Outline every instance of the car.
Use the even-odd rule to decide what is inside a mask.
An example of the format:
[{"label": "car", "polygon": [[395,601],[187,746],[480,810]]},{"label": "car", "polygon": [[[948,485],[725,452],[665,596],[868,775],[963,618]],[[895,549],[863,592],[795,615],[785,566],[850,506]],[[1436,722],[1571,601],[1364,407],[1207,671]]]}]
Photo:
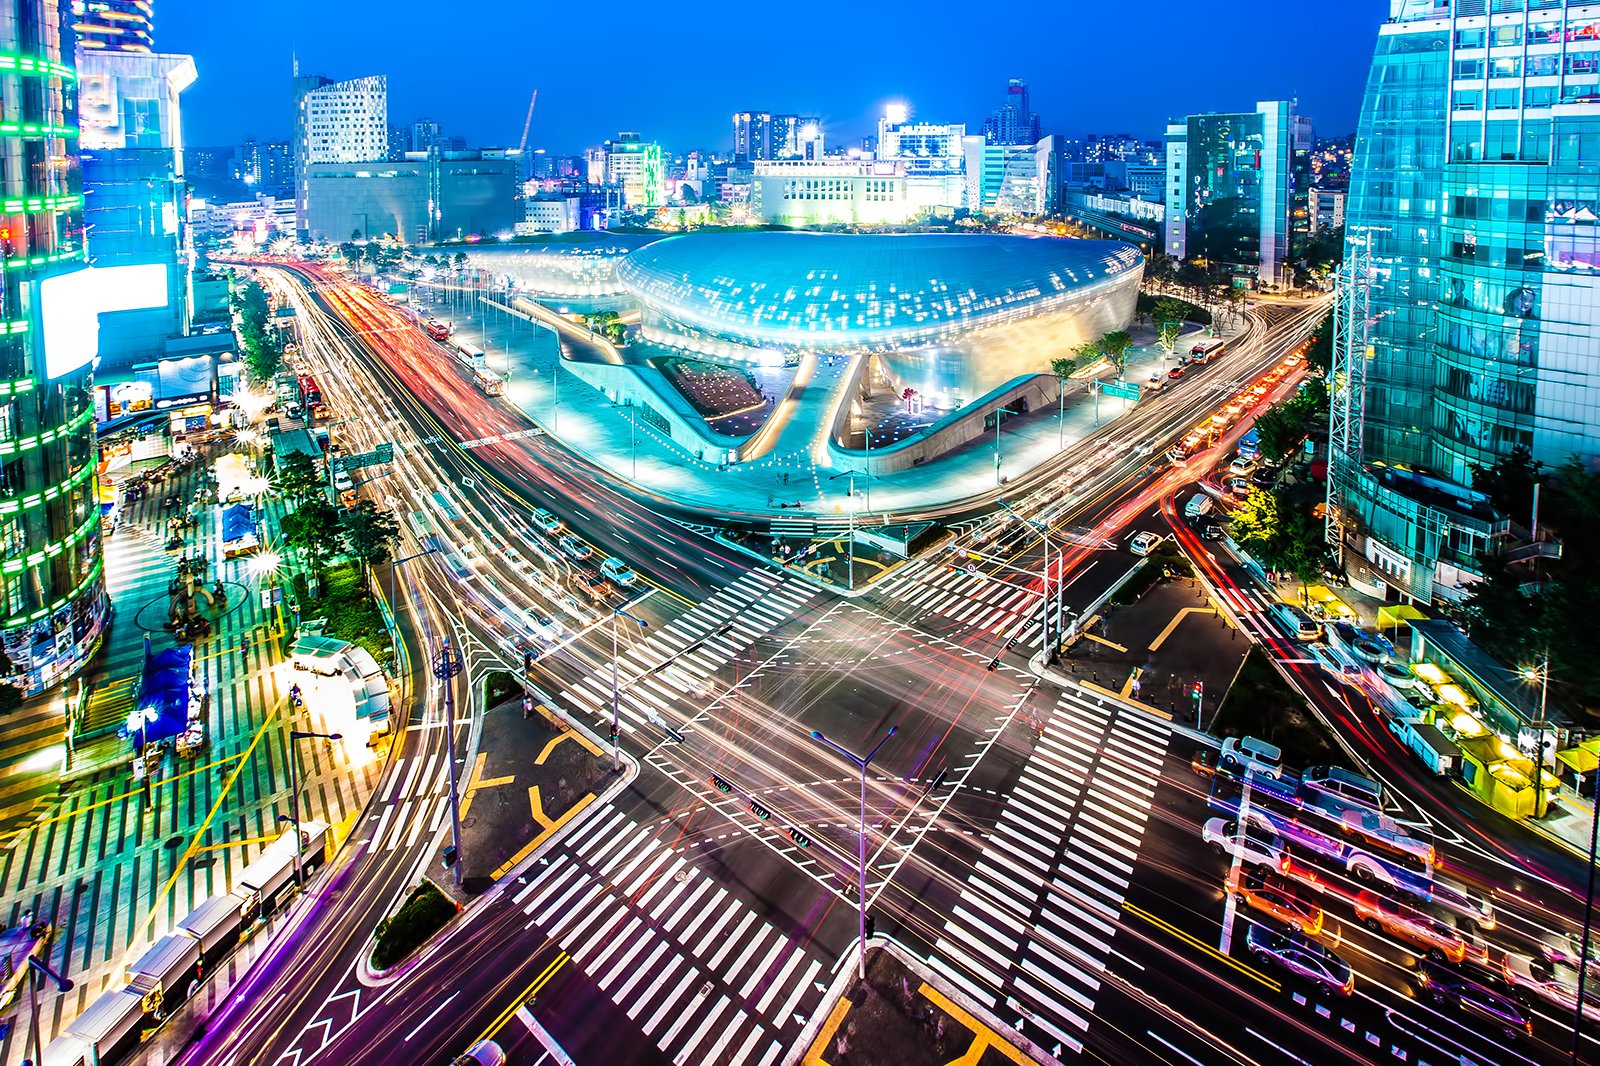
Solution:
[{"label": "car", "polygon": [[1355,910],[1362,923],[1374,933],[1385,933],[1418,948],[1431,960],[1461,963],[1466,956],[1466,942],[1457,930],[1439,918],[1413,905],[1384,897],[1371,889],[1358,892],[1354,901]]},{"label": "car", "polygon": [[1320,906],[1300,897],[1295,887],[1282,877],[1255,866],[1239,874],[1230,874],[1227,887],[1239,905],[1259,910],[1307,936],[1314,936],[1322,931],[1325,916]]},{"label": "car", "polygon": [[577,588],[591,599],[598,602],[604,600],[611,594],[612,590],[610,583],[595,570],[584,568],[575,576],[574,582]]},{"label": "car", "polygon": [[1228,468],[1229,474],[1238,477],[1247,476],[1254,468],[1254,461],[1241,457],[1237,457],[1230,464]]},{"label": "car", "polygon": [[1250,481],[1253,486],[1265,489],[1269,488],[1276,482],[1277,474],[1276,468],[1269,466],[1263,466],[1250,475]]},{"label": "car", "polygon": [[593,553],[593,549],[588,545],[570,534],[561,538],[559,542],[560,549],[570,558],[579,561],[589,558]]},{"label": "car", "polygon": [[359,503],[359,496],[353,488],[342,491],[339,495],[340,504],[347,509],[355,509]]},{"label": "car", "polygon": [[[1547,931],[1541,936],[1536,955],[1545,962],[1562,963],[1575,967],[1584,956],[1582,941],[1570,933],[1554,931]],[[1591,938],[1586,957],[1591,965],[1600,963],[1600,936]]]},{"label": "car", "polygon": [[1302,785],[1312,790],[1344,801],[1378,809],[1382,807],[1382,790],[1379,782],[1341,767],[1326,765],[1315,765],[1307,768],[1302,774]]},{"label": "car", "polygon": [[1131,539],[1128,549],[1136,556],[1148,556],[1165,539],[1162,535],[1148,531],[1141,531]]},{"label": "car", "polygon": [[1352,970],[1338,955],[1306,936],[1292,932],[1280,933],[1260,923],[1252,923],[1246,934],[1245,942],[1248,950],[1260,962],[1272,965],[1310,984],[1318,991],[1345,996],[1352,995],[1354,982]]},{"label": "car", "polygon": [[1202,839],[1216,855],[1232,857],[1238,851],[1240,862],[1247,866],[1260,866],[1277,869],[1283,864],[1285,853],[1282,840],[1277,835],[1254,823],[1249,824],[1242,840],[1238,837],[1238,821],[1217,816],[1208,820],[1202,828]]},{"label": "car", "polygon": [[1283,366],[1291,369],[1298,366],[1303,360],[1299,354],[1292,354],[1283,361]]},{"label": "car", "polygon": [[1438,1005],[1452,1005],[1464,1013],[1489,1022],[1507,1037],[1513,1039],[1531,1035],[1533,1030],[1531,1016],[1514,1001],[1452,968],[1425,959],[1415,971],[1414,980],[1420,992]]},{"label": "car", "polygon": [[1199,525],[1197,531],[1202,539],[1215,541],[1221,539],[1224,531],[1222,525],[1214,520],[1206,520]]},{"label": "car", "polygon": [[1262,776],[1276,780],[1282,773],[1282,751],[1276,746],[1253,737],[1246,736],[1242,738],[1230,737],[1225,739],[1221,747],[1219,766],[1242,777],[1247,768]]},{"label": "car", "polygon": [[485,1039],[477,1042],[463,1054],[453,1060],[451,1066],[504,1066],[506,1058],[503,1050],[497,1042],[491,1039]]},{"label": "car", "polygon": [[534,608],[530,608],[520,612],[518,618],[523,628],[529,632],[537,639],[547,642],[554,642],[559,640],[563,634],[561,623],[552,617]]},{"label": "car", "polygon": [[335,489],[341,492],[350,490],[354,488],[354,482],[347,470],[341,468],[334,472],[333,481]]},{"label": "car", "polygon": [[531,515],[531,520],[535,527],[547,535],[554,535],[564,530],[564,522],[548,510],[541,508],[535,508]]},{"label": "car", "polygon": [[1228,492],[1237,497],[1243,498],[1255,490],[1248,478],[1237,476],[1227,478],[1225,486]]},{"label": "car", "polygon": [[[1518,1003],[1536,1007],[1542,1003],[1550,1012],[1571,1019],[1577,1004],[1578,970],[1567,963],[1553,963],[1531,956],[1507,953],[1502,960],[1502,977]],[[1600,981],[1589,979],[1584,982],[1583,1016],[1590,1021],[1600,1021]]]},{"label": "car", "polygon": [[1185,372],[1185,368],[1180,365],[1170,369],[1168,373],[1169,378],[1176,379],[1182,378]]},{"label": "car", "polygon": [[1148,388],[1160,390],[1165,381],[1165,377],[1159,372],[1150,374],[1147,384]]},{"label": "car", "polygon": [[618,587],[623,588],[631,587],[638,583],[639,577],[622,558],[612,556],[605,559],[600,568],[601,574]]}]

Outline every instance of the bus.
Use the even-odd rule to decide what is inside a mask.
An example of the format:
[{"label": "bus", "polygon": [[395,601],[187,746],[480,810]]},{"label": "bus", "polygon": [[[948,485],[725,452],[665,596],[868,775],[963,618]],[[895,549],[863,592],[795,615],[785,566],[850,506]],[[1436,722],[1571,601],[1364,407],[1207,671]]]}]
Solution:
[{"label": "bus", "polygon": [[1193,346],[1189,354],[1189,361],[1194,364],[1204,364],[1212,361],[1221,355],[1226,345],[1226,341],[1221,339],[1208,339],[1200,342]]},{"label": "bus", "polygon": [[1259,432],[1253,427],[1238,441],[1238,453],[1240,457],[1248,461],[1253,461],[1259,458],[1260,452]]},{"label": "bus", "polygon": [[424,329],[433,340],[443,342],[449,338],[451,330],[449,324],[438,320],[430,318],[424,322]]},{"label": "bus", "polygon": [[484,366],[474,367],[472,376],[474,385],[488,396],[500,396],[503,392],[504,382],[502,377]]},{"label": "bus", "polygon": [[298,379],[301,402],[308,407],[322,403],[322,395],[317,384],[311,376],[302,374]]}]

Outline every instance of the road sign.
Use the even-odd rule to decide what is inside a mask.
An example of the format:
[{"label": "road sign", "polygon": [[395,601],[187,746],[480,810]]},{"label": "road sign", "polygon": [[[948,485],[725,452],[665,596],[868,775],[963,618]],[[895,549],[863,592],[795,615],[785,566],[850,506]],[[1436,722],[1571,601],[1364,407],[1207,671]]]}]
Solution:
[{"label": "road sign", "polygon": [[1130,400],[1138,400],[1140,395],[1140,387],[1139,383],[1120,381],[1109,381],[1102,384],[1101,389],[1105,396]]},{"label": "road sign", "polygon": [[386,442],[377,446],[374,451],[344,457],[341,466],[335,468],[341,468],[347,471],[391,462],[393,458],[393,443]]}]

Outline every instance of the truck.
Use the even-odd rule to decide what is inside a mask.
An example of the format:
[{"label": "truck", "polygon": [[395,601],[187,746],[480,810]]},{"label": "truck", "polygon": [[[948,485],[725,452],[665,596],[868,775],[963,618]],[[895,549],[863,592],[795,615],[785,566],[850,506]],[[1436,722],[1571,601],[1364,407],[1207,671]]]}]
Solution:
[{"label": "truck", "polygon": [[1241,458],[1251,461],[1258,459],[1260,454],[1259,432],[1253,427],[1238,441],[1238,453]]},{"label": "truck", "polygon": [[1186,503],[1184,509],[1185,518],[1191,521],[1196,520],[1210,513],[1214,507],[1214,502],[1211,497],[1203,492],[1196,492]]},{"label": "truck", "polygon": [[1419,718],[1407,717],[1395,717],[1388,720],[1389,728],[1403,744],[1416,755],[1421,762],[1437,775],[1444,776],[1454,774],[1459,764],[1461,755],[1459,747],[1445,736],[1438,727]]}]

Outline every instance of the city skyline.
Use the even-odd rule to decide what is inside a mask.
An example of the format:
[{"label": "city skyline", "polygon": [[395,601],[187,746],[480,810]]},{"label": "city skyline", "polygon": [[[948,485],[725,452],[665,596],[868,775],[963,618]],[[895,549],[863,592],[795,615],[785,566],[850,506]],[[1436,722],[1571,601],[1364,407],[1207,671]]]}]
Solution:
[{"label": "city skyline", "polygon": [[[375,30],[342,10],[316,9],[317,40],[295,38],[312,5],[293,0],[265,27],[190,0],[167,0],[160,8],[157,51],[195,54],[201,78],[186,107],[186,142],[193,145],[238,143],[248,138],[287,139],[291,114],[287,89],[296,59],[302,74],[321,74],[336,80],[383,74],[389,79],[391,117],[398,123],[429,115],[476,146],[516,146],[533,88],[541,90],[528,144],[568,154],[622,130],[636,130],[676,151],[731,148],[730,114],[750,109],[818,115],[833,147],[855,143],[870,133],[885,104],[907,102],[913,116],[980,127],[1009,78],[1025,79],[1045,131],[1072,134],[1123,130],[1154,139],[1173,115],[1242,108],[1257,99],[1290,98],[1330,136],[1354,131],[1371,31],[1388,13],[1382,0],[1332,13],[1257,2],[1223,26],[1193,20],[1174,2],[1142,22],[1139,42],[1124,42],[1115,11],[1037,12],[1033,33],[1006,36],[1005,44],[970,48],[945,71],[940,51],[963,16],[956,4],[937,3],[912,25],[865,24],[857,33],[832,35],[808,50],[806,64],[771,64],[761,51],[739,47],[731,31],[695,30],[697,56],[720,34],[727,45],[712,78],[698,72],[687,51],[656,44],[673,38],[675,22],[642,11],[625,37],[641,45],[631,59],[596,78],[589,51],[573,48],[532,55],[517,34],[478,41],[475,26],[430,25],[431,54],[417,50],[419,20],[401,15]],[[557,12],[538,28],[544,40],[582,39],[584,26]],[[431,75],[439,58],[466,56],[474,47],[483,49],[448,84]],[[782,40],[787,29],[740,23],[739,33],[753,40]],[[864,45],[887,34],[899,34],[900,45],[864,61]]]}]

